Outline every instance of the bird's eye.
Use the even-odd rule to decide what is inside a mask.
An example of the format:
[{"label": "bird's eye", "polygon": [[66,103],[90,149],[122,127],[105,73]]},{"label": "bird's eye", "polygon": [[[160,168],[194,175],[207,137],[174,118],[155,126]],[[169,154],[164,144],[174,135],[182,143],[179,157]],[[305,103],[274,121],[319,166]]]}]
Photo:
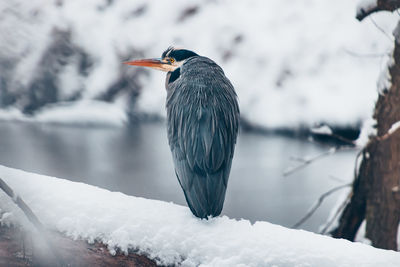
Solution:
[{"label": "bird's eye", "polygon": [[171,58],[169,59],[170,63],[174,63],[175,61],[175,59],[173,58]]}]

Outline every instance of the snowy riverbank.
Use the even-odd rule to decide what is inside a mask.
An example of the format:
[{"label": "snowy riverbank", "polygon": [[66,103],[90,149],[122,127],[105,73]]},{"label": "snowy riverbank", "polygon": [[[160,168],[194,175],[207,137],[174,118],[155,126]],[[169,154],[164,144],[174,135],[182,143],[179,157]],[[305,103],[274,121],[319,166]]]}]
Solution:
[{"label": "snowy riverbank", "polygon": [[[35,116],[28,118],[43,121],[63,120],[64,116],[58,117],[59,111],[66,108],[65,102],[82,102],[79,110],[84,121],[102,119],[103,112],[95,113],[89,104],[86,109],[80,108],[92,100],[101,101],[113,106],[116,113],[127,113],[113,118],[113,124],[125,123],[127,115],[144,115],[165,116],[164,104],[165,98],[164,82],[165,74],[157,72],[146,72],[139,68],[123,66],[121,61],[139,57],[157,57],[170,45],[184,46],[213,59],[221,65],[237,90],[243,118],[253,125],[271,129],[296,129],[324,122],[337,127],[356,126],[371,115],[374,102],[377,98],[376,81],[393,43],[389,36],[398,18],[397,14],[373,14],[374,22],[367,20],[361,23],[354,18],[358,0],[323,1],[317,0],[301,0],[294,2],[289,0],[214,1],[100,1],[96,0],[80,1],[33,1],[13,0],[0,3],[2,19],[0,26],[0,108],[13,108]],[[16,111],[3,113],[2,119],[14,119]],[[72,113],[76,114],[76,104],[71,104]],[[374,23],[386,31],[388,36],[382,33]]]},{"label": "snowy riverbank", "polygon": [[[58,230],[73,238],[80,238],[90,241],[98,240],[106,244],[112,253],[117,247],[124,251],[136,249],[163,264],[181,264],[185,266],[261,266],[340,266],[400,266],[400,253],[373,248],[368,245],[330,238],[305,231],[289,229],[266,222],[257,222],[253,224],[246,220],[234,220],[224,216],[206,221],[202,221],[192,216],[188,208],[171,203],[135,197],[57,178],[40,175],[0,166],[0,175],[30,206],[37,215],[48,228]],[[1,219],[2,223],[17,221],[24,221],[24,217],[4,193],[0,193],[0,210],[6,212]]]}]

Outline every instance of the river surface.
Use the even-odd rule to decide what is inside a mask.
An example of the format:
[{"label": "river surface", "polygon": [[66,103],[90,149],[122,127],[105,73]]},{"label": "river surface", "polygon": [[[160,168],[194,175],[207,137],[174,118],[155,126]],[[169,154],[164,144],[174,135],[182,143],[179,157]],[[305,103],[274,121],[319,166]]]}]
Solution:
[{"label": "river surface", "polygon": [[[94,127],[23,123],[0,122],[0,164],[33,172],[85,183],[135,196],[162,200],[186,205],[185,199],[175,175],[167,140],[166,130],[163,123],[147,123],[129,127]],[[356,150],[339,151],[332,155],[324,157],[286,177],[282,176],[284,171],[299,164],[298,158],[307,158],[326,152],[330,148],[302,139],[298,139],[277,135],[264,135],[248,132],[241,132],[239,136],[229,182],[223,213],[232,218],[244,218],[253,222],[261,220],[290,227],[304,215],[320,195],[332,188],[351,181]],[[313,216],[299,228],[317,232],[320,225],[324,223],[333,207],[344,193],[340,191],[329,196]]]}]

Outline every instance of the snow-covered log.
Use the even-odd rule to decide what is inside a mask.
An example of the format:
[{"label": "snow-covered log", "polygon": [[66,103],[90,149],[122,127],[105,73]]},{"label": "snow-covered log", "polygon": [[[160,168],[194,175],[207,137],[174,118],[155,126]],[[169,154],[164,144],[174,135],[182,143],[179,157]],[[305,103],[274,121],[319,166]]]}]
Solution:
[{"label": "snow-covered log", "polygon": [[[234,220],[225,216],[206,220],[200,220],[192,215],[188,208],[171,203],[125,195],[118,192],[113,192],[89,185],[31,173],[0,166],[0,175],[30,206],[46,227],[59,231],[72,238],[104,242],[112,254],[118,249],[127,252],[134,250],[156,260],[160,264],[180,264],[184,266],[336,266],[380,266],[391,267],[400,266],[400,253],[378,249],[367,245],[328,237],[301,230],[295,230],[265,222],[257,222],[253,224],[246,220]],[[0,208],[9,215],[2,218],[2,222],[23,222],[23,215],[6,195],[0,193]]]}]

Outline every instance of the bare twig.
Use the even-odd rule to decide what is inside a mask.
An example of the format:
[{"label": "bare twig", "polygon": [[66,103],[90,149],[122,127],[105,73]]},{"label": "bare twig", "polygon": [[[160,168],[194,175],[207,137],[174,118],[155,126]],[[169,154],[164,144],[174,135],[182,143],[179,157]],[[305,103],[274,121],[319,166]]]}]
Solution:
[{"label": "bare twig", "polygon": [[312,137],[314,136],[326,136],[341,142],[345,144],[343,144],[337,145],[337,148],[348,147],[355,147],[357,146],[356,141],[345,137],[334,132],[333,131],[327,124],[320,126],[317,128],[311,128],[309,132],[313,135],[310,136],[312,142],[320,144],[322,143],[323,145],[323,142],[319,142]]},{"label": "bare twig", "polygon": [[343,183],[344,182],[346,182],[344,180],[333,175],[329,175],[328,177],[332,180]]},{"label": "bare twig", "polygon": [[354,179],[355,181],[358,177],[359,164],[360,156],[364,153],[364,149],[363,149],[359,151],[356,156],[354,168]]},{"label": "bare twig", "polygon": [[350,199],[351,195],[350,193],[346,198],[346,199],[340,206],[336,211],[334,215],[330,220],[330,221],[327,222],[324,227],[320,232],[320,234],[326,234],[326,233],[336,219],[342,212],[346,206]]},{"label": "bare twig", "polygon": [[318,208],[323,202],[326,197],[337,191],[346,187],[352,186],[350,182],[349,184],[341,185],[333,188],[326,192],[321,195],[318,199],[312,206],[303,218],[302,218],[296,223],[291,227],[293,228],[297,228],[310,218]]},{"label": "bare twig", "polygon": [[0,189],[2,189],[14,202],[24,213],[30,222],[40,231],[44,231],[44,227],[33,212],[29,207],[19,196],[15,194],[11,188],[5,183],[3,179],[0,178]]},{"label": "bare twig", "polygon": [[338,147],[332,147],[328,150],[309,158],[304,158],[292,156],[290,159],[299,162],[299,165],[292,167],[287,168],[283,173],[283,176],[288,176],[305,167],[313,162],[325,157],[331,155],[340,150],[346,150],[350,149],[351,150],[356,149],[352,146],[342,146]]},{"label": "bare twig", "polygon": [[283,172],[283,176],[288,176],[301,169],[313,162],[319,159],[332,154],[336,152],[336,148],[334,147],[330,149],[319,154],[315,156],[310,158],[306,158],[302,160],[297,159],[300,163],[300,164],[294,167],[290,167],[286,170]]},{"label": "bare twig", "polygon": [[333,133],[330,136],[336,139],[345,143],[346,143],[351,146],[355,146],[355,145],[354,141],[349,139],[337,134]]},{"label": "bare twig", "polygon": [[307,161],[307,160],[301,157],[295,156],[290,156],[290,160],[303,163],[306,161]]},{"label": "bare twig", "polygon": [[[325,225],[323,229],[320,232],[320,234],[326,234],[329,229],[330,229],[331,225],[335,222],[336,218],[340,215],[345,208],[349,202],[352,195],[352,191],[346,198],[336,211],[334,215]],[[358,177],[359,161],[361,156],[364,152],[364,148],[357,153],[354,166],[354,181],[359,178]]]},{"label": "bare twig", "polygon": [[311,128],[311,133],[320,136],[328,136],[335,139],[347,144],[351,146],[355,146],[355,145],[354,141],[342,136],[335,133],[333,131],[328,125],[324,124],[318,127],[314,128]]},{"label": "bare twig", "polygon": [[384,29],[380,27],[372,17],[370,17],[371,22],[374,24],[377,29],[381,32],[392,42],[394,40],[392,36],[387,33]]}]

